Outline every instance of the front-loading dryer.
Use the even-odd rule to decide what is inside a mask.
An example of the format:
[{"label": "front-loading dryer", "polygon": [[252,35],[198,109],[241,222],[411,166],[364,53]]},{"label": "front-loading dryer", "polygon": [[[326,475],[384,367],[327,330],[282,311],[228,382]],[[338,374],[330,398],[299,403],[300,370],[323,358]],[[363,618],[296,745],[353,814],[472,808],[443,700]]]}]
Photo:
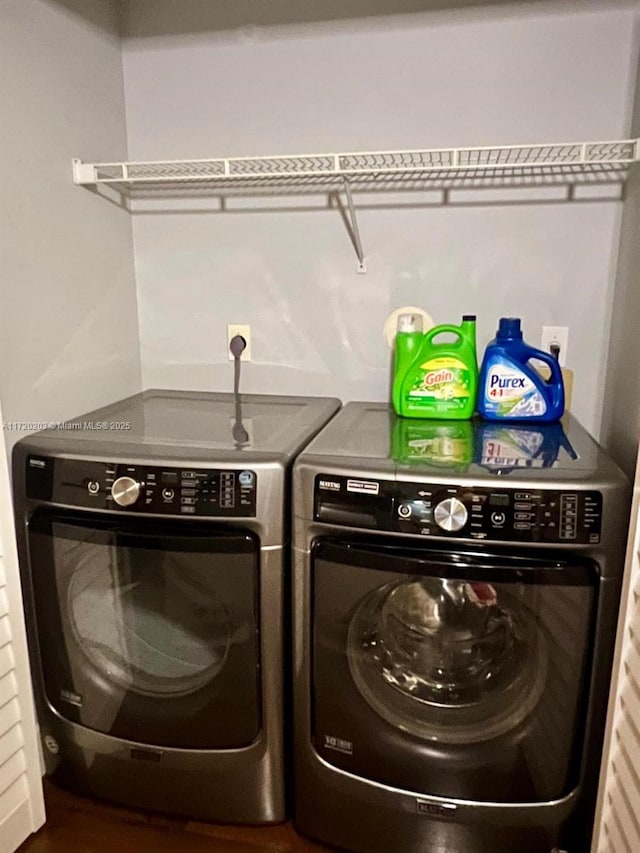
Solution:
[{"label": "front-loading dryer", "polygon": [[295,823],[307,835],[360,853],[549,853],[553,850],[586,853],[597,782],[627,525],[629,490],[623,474],[571,416],[554,426],[500,425],[399,420],[385,404],[349,403],[300,455],[294,467],[294,617]]},{"label": "front-loading dryer", "polygon": [[18,541],[37,705],[47,770],[61,785],[122,803],[208,820],[255,823],[285,819],[283,675],[286,571],[288,565],[290,464],[294,455],[340,407],[335,399],[198,393],[152,390],[22,439],[14,448],[13,467]]}]

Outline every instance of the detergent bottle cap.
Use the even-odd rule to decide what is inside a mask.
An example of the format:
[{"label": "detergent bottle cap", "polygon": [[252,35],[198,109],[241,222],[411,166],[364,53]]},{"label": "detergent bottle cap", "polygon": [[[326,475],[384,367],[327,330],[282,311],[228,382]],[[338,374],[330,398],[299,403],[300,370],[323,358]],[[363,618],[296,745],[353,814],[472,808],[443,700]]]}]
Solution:
[{"label": "detergent bottle cap", "polygon": [[398,316],[397,327],[397,333],[414,332],[423,332],[423,317],[418,314],[408,313],[406,314],[402,314]]},{"label": "detergent bottle cap", "polygon": [[519,318],[500,318],[498,330],[496,335],[497,339],[503,339],[508,338],[521,340],[522,338],[521,322]]}]

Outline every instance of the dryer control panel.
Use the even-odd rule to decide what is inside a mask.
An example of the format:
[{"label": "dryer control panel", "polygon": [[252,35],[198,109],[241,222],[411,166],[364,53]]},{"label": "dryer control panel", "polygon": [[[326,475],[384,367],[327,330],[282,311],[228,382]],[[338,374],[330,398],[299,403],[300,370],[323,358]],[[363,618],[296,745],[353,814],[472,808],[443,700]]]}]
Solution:
[{"label": "dryer control panel", "polygon": [[602,514],[602,495],[599,491],[492,487],[389,481],[318,474],[315,483],[314,515],[317,521],[359,528],[374,529],[426,536],[446,536],[454,538],[556,544],[596,544],[600,541]]},{"label": "dryer control panel", "polygon": [[176,467],[96,461],[31,455],[27,458],[26,482],[27,498],[86,509],[111,510],[160,515],[180,515],[188,517],[256,517],[257,477],[255,471],[211,468],[192,468],[187,465]]}]

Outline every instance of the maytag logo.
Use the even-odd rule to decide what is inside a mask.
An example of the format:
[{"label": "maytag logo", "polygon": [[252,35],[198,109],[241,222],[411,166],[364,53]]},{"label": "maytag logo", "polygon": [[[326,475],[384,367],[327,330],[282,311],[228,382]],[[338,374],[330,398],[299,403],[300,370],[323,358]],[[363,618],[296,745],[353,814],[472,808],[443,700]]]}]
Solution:
[{"label": "maytag logo", "polygon": [[456,804],[431,802],[422,800],[417,800],[417,811],[422,814],[438,818],[454,818],[457,808]]},{"label": "maytag logo", "polygon": [[46,462],[40,459],[30,458],[29,460],[29,464],[31,467],[43,469],[46,467]]},{"label": "maytag logo", "polygon": [[341,483],[332,480],[322,479],[319,482],[319,488],[321,489],[335,491],[340,491],[341,487]]}]

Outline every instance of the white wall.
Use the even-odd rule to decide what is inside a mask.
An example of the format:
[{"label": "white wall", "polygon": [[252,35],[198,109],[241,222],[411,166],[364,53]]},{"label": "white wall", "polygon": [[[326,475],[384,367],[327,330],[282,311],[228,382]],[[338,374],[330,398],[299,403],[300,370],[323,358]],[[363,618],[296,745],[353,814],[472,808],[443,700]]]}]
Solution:
[{"label": "white wall", "polygon": [[[640,359],[640,168],[636,168],[627,184],[624,206],[615,290],[607,375],[603,397],[602,441],[631,480],[633,477],[640,432],[640,378],[637,373]],[[633,136],[640,139],[640,62],[638,62],[636,97],[631,131]]]},{"label": "white wall", "polygon": [[[570,325],[569,363],[577,370],[573,410],[592,431],[598,431],[617,254],[620,203],[513,205],[362,211],[359,218],[369,274],[355,275],[355,257],[338,214],[332,211],[164,214],[133,217],[144,385],[225,389],[231,386],[225,334],[227,322],[251,323],[254,360],[243,374],[245,391],[333,393],[345,399],[386,399],[390,356],[380,334],[386,315],[403,304],[421,304],[439,322],[458,321],[463,312],[478,312],[480,345],[492,336],[498,316],[513,314],[523,317],[526,338],[537,346],[542,324]],[[132,0],[126,20],[124,62],[130,158],[159,159],[624,138],[629,132],[635,53],[635,4],[528,4],[346,21],[268,26],[237,26],[238,18],[216,19],[216,3]],[[287,20],[280,4],[276,4],[277,20]]]},{"label": "white wall", "polygon": [[[72,184],[71,158],[127,157],[121,52],[117,24],[118,0],[0,0],[0,391],[5,422],[60,420],[140,389],[140,360],[130,215]],[[9,444],[20,435],[12,431],[4,432]]]}]

